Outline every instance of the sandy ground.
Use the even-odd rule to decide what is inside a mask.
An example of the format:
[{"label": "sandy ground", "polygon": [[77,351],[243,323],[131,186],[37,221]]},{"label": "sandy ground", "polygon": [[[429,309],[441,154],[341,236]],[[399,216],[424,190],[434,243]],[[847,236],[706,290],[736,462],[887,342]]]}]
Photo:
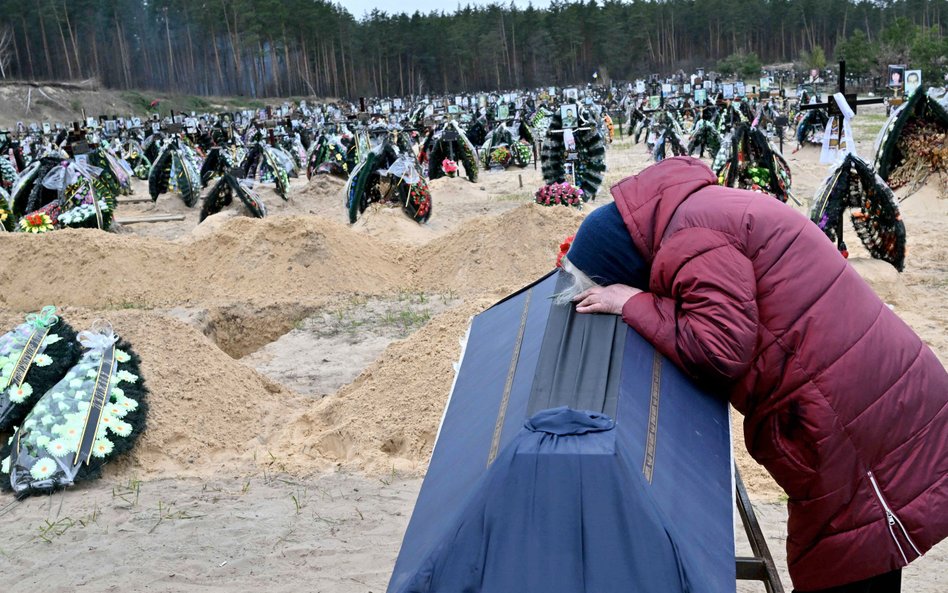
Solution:
[{"label": "sandy ground", "polygon": [[[44,498],[33,498],[9,510],[0,520],[5,537],[0,547],[0,563],[9,593],[69,593],[76,591],[221,592],[264,590],[274,593],[363,593],[384,591],[422,480],[394,473],[375,477],[335,471],[303,478],[280,472],[278,459],[258,473],[239,477],[211,475],[201,479],[101,481],[95,485]],[[948,555],[943,544],[903,570],[903,592],[942,593],[948,586]],[[786,508],[782,503],[757,501],[754,505],[785,586],[791,591],[785,567]],[[735,522],[738,555],[751,555],[739,521]],[[761,582],[739,581],[737,593],[765,593]]]},{"label": "sandy ground", "polygon": [[[0,321],[5,328],[29,311],[54,302],[76,327],[106,316],[143,358],[142,371],[151,392],[150,427],[130,457],[109,467],[101,480],[60,494],[0,507],[0,570],[15,591],[226,591],[243,590],[364,592],[384,590],[423,475],[470,317],[551,268],[561,239],[576,230],[582,214],[528,205],[541,175],[531,169],[483,172],[477,185],[460,178],[433,181],[434,214],[429,225],[415,225],[397,210],[374,207],[350,228],[342,207],[342,181],[329,178],[295,179],[286,202],[265,186],[259,189],[272,215],[263,221],[247,218],[238,204],[198,226],[198,212],[168,193],[153,204],[121,205],[118,219],[158,213],[185,214],[184,222],[127,225],[117,236],[90,231],[64,231],[41,237],[1,236],[0,247],[7,253],[29,254],[30,265],[45,273],[41,281],[8,258],[0,262]],[[926,189],[902,203],[911,248],[904,274],[860,254],[855,236],[847,237],[854,266],[943,359],[948,361],[948,271],[944,230],[948,224],[948,201]],[[781,489],[745,454],[735,417],[735,453],[779,566],[783,567],[786,517]],[[948,590],[948,544],[942,544],[907,569],[904,590],[931,593]],[[794,193],[806,205],[825,175],[814,146],[787,156],[794,175]],[[649,165],[647,150],[621,139],[609,151],[608,185]],[[885,119],[881,112],[867,107],[855,121],[861,154],[868,155],[875,132]],[[739,591],[763,591],[763,587],[742,583]],[[611,201],[605,189],[592,207]],[[137,184],[136,195],[147,196],[147,187]]]}]

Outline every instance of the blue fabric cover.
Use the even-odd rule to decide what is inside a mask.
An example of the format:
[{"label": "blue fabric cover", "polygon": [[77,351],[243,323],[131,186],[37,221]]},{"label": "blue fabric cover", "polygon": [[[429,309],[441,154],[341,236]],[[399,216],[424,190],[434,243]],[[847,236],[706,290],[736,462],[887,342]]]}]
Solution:
[{"label": "blue fabric cover", "polygon": [[557,592],[662,591],[668,593],[687,590],[677,548],[664,527],[665,522],[647,494],[641,472],[616,446],[615,423],[607,417],[559,407],[536,414],[496,460],[467,504],[465,510],[401,593],[454,592]]},{"label": "blue fabric cover", "polygon": [[[389,593],[670,593],[683,592],[734,593],[735,577],[730,442],[726,401],[701,391],[632,330],[627,333],[616,417],[559,406],[525,417],[550,304],[555,279],[552,275],[478,316],[473,323],[458,376],[423,486],[388,588]],[[491,460],[491,444],[499,438],[499,453]],[[576,323],[583,323],[591,316],[576,316]]]}]

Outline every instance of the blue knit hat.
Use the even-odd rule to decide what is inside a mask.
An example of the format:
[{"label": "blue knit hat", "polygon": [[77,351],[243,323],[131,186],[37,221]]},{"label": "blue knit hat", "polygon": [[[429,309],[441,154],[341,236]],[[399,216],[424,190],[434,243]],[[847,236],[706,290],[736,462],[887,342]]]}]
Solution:
[{"label": "blue knit hat", "polygon": [[615,203],[595,209],[586,217],[580,226],[566,256],[571,263],[600,285],[622,284],[645,290],[648,288],[648,265],[635,247]]}]

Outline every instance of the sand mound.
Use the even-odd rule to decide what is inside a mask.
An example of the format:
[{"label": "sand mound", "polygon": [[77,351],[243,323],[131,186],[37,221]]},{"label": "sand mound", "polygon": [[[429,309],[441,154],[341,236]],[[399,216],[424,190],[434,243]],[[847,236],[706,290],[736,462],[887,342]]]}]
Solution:
[{"label": "sand mound", "polygon": [[181,247],[160,240],[126,235],[119,235],[84,229],[68,229],[42,235],[30,235],[18,233],[4,233],[0,238],[0,248],[4,253],[19,255],[0,258],[0,304],[5,308],[21,311],[38,309],[47,304],[83,306],[95,308],[127,308],[149,303],[175,300],[192,288],[184,278],[185,258]]},{"label": "sand mound", "polygon": [[351,227],[355,231],[378,238],[387,242],[416,246],[424,245],[441,234],[432,224],[421,224],[409,218],[400,207],[396,207],[374,204],[369,207]]},{"label": "sand mound", "polygon": [[319,174],[307,180],[303,177],[300,178],[304,184],[298,193],[299,196],[308,200],[321,200],[332,201],[335,207],[341,210],[345,201],[344,192],[346,183],[345,179],[331,175]]},{"label": "sand mound", "polygon": [[205,475],[212,469],[235,466],[239,463],[262,457],[266,448],[266,437],[283,409],[292,409],[296,395],[234,360],[213,345],[197,331],[179,322],[161,316],[130,312],[109,315],[117,331],[131,343],[143,360],[142,370],[150,390],[149,426],[126,464],[125,471],[157,476]]},{"label": "sand mound", "polygon": [[560,244],[565,237],[574,233],[582,220],[582,215],[571,208],[552,208],[526,204],[499,216],[477,219],[415,251],[408,264],[417,285],[425,290],[455,290],[467,292],[504,294],[516,290],[553,269]]},{"label": "sand mound", "polygon": [[0,304],[13,310],[31,310],[46,304],[65,304],[95,308],[143,308],[243,301],[253,303],[304,302],[342,292],[375,294],[391,289],[404,277],[398,250],[363,235],[352,233],[346,226],[314,217],[272,217],[261,220],[235,216],[221,223],[217,231],[181,244],[128,235],[118,235],[83,229],[58,231],[44,236],[8,234],[0,238],[0,247],[7,253],[29,253],[29,270],[23,267],[21,258],[4,258],[0,265]]},{"label": "sand mound", "polygon": [[212,290],[222,295],[235,294],[247,295],[252,300],[256,298],[287,300],[343,292],[358,292],[373,293],[391,288],[404,276],[397,262],[398,252],[391,247],[368,237],[353,234],[346,226],[314,217],[293,216],[262,219],[237,218],[223,226],[220,232],[191,244],[189,251],[199,259],[195,275]]},{"label": "sand mound", "polygon": [[[199,200],[195,206],[188,207],[177,192],[162,193],[156,201],[151,201],[147,183],[136,179],[132,182],[133,192],[131,199],[145,199],[150,200],[140,203],[119,203],[116,213],[116,219],[119,223],[123,221],[157,216],[176,215],[185,217],[183,221],[168,221],[157,223],[141,223],[119,224],[118,232],[171,240],[185,235],[193,229],[198,228],[203,201]],[[221,212],[236,215],[246,215],[245,207],[241,204],[226,208]]]},{"label": "sand mound", "polygon": [[443,411],[455,375],[453,365],[460,357],[460,339],[465,335],[471,316],[491,305],[489,300],[468,303],[438,316],[409,338],[389,346],[378,360],[362,373],[355,381],[332,396],[326,398],[290,422],[285,433],[278,437],[274,454],[294,470],[304,470],[325,459],[347,466],[380,473],[396,470],[422,474],[426,468]]},{"label": "sand mound", "polygon": [[317,175],[306,181],[305,174],[298,180],[299,186],[292,198],[310,214],[316,214],[331,220],[343,223],[348,223],[348,216],[345,206],[345,180],[329,175]]}]

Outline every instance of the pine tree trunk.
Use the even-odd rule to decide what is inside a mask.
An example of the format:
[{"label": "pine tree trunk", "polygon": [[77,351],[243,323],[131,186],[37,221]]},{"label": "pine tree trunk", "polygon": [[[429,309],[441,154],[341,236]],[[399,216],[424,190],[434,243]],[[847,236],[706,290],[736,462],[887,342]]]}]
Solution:
[{"label": "pine tree trunk", "polygon": [[285,25],[282,29],[282,35],[286,76],[287,80],[287,92],[292,95],[294,90],[298,90],[298,84],[295,88],[291,79],[291,66],[289,48],[286,33]]},{"label": "pine tree trunk", "polygon": [[57,24],[59,29],[64,56],[67,66],[69,79],[74,79],[72,64],[69,53],[69,50],[65,38],[62,27],[62,23],[57,19]]},{"label": "pine tree trunk", "polygon": [[226,93],[224,89],[225,85],[223,71],[219,49],[219,43],[216,35],[211,35],[211,41],[214,50],[215,60],[219,83],[218,93],[222,94]]},{"label": "pine tree trunk", "polygon": [[77,42],[78,24],[74,33],[74,31],[69,18],[66,0],[64,0],[64,14],[66,19],[67,29],[70,34],[70,38],[73,49],[77,73],[80,77],[83,76],[79,47]]},{"label": "pine tree trunk", "polygon": [[[24,39],[24,43],[26,50],[29,67],[30,72],[29,77],[31,80],[35,79],[35,75],[32,56],[30,44],[30,39],[27,32],[25,17],[21,16],[21,21],[23,25]],[[44,44],[45,42],[45,35],[44,37]]]},{"label": "pine tree trunk", "polygon": [[403,56],[399,55],[398,64],[399,86],[399,94],[404,97],[405,91],[403,73]]},{"label": "pine tree trunk", "polygon": [[122,30],[118,18],[117,12],[114,16],[115,28],[115,34],[119,51],[119,56],[121,63],[121,72],[124,82],[124,88],[127,89],[131,87],[127,65],[128,58],[124,42]]},{"label": "pine tree trunk", "polygon": [[194,60],[194,50],[190,23],[191,21],[190,15],[186,12],[185,18],[186,26],[186,32],[188,40],[188,50],[189,64],[187,77],[191,82],[192,85],[197,84],[199,80],[206,79],[206,75],[197,76]]},{"label": "pine tree trunk", "polygon": [[344,40],[340,35],[340,47],[341,57],[343,68],[343,79],[345,91],[347,97],[351,96],[350,91],[349,77],[346,64],[347,64],[346,57],[345,48],[345,44]]}]

